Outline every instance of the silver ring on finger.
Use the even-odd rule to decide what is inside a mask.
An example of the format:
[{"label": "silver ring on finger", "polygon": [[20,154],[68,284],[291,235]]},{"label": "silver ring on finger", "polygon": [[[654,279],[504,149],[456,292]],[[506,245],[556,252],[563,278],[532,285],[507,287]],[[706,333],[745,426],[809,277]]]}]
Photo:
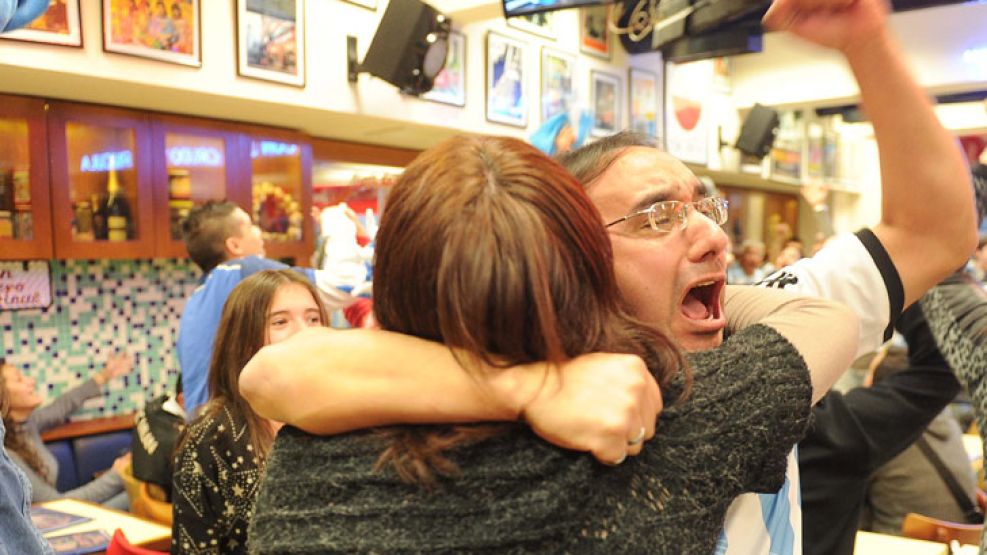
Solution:
[{"label": "silver ring on finger", "polygon": [[633,446],[638,444],[642,442],[645,436],[646,432],[645,428],[642,426],[636,436],[627,442],[629,446]]}]

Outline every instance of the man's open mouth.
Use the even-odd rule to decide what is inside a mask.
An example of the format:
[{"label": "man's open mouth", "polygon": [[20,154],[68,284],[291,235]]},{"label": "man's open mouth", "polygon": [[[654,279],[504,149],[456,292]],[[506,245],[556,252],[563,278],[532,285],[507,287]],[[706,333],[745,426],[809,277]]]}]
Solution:
[{"label": "man's open mouth", "polygon": [[721,318],[721,295],[724,284],[724,280],[711,280],[701,282],[689,289],[682,302],[681,311],[686,318],[693,320],[713,320]]}]

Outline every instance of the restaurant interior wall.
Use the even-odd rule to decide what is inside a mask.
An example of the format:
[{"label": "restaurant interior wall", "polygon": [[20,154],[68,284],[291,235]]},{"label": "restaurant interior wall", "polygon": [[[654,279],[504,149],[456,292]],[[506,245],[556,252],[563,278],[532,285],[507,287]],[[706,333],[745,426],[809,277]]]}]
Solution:
[{"label": "restaurant interior wall", "polygon": [[135,357],[135,370],[130,375],[109,381],[102,397],[90,400],[72,418],[83,419],[129,413],[144,405],[145,401],[174,388],[177,378],[177,360],[173,353],[181,312],[187,298],[198,285],[199,272],[190,261],[169,259],[51,261],[52,304],[47,308],[0,311],[0,355],[35,379],[40,393],[49,400],[82,382],[101,368],[108,355],[117,350],[125,350]]},{"label": "restaurant interior wall", "polygon": [[[987,21],[987,2],[973,2],[892,14],[891,22],[917,80],[933,94],[953,93],[987,89],[987,33],[984,26]],[[734,58],[733,76],[734,94],[738,106],[750,106],[757,102],[775,107],[793,104],[831,105],[858,98],[859,91],[847,66],[841,56],[784,34],[770,33],[765,36],[764,52]],[[974,52],[985,52],[982,57]]]},{"label": "restaurant interior wall", "polygon": [[[782,110],[801,109],[812,119],[815,108],[853,104],[859,102],[859,90],[842,56],[783,34],[766,34],[763,53],[737,56],[730,59],[731,91],[729,95],[713,95],[712,102],[719,116],[710,137],[710,169],[731,173],[741,171],[735,149],[719,145],[719,137],[727,144],[734,142],[738,128],[737,114],[742,114],[756,102]],[[891,15],[892,25],[903,47],[907,60],[918,80],[929,93],[938,95],[987,90],[987,34],[983,31],[987,17],[987,3],[976,2],[898,13]],[[838,124],[840,179],[833,183],[831,203],[834,226],[837,231],[851,231],[877,222],[880,212],[880,175],[876,144],[870,123]],[[987,133],[987,106],[982,101],[939,105],[935,108],[940,121],[957,136]]]},{"label": "restaurant interior wall", "polygon": [[[202,68],[194,68],[102,51],[99,1],[82,0],[83,49],[76,49],[0,39],[0,92],[68,99],[224,119],[238,120],[298,129],[314,136],[420,149],[460,132],[485,133],[526,137],[541,124],[537,99],[542,46],[576,55],[575,89],[583,94],[576,102],[587,105],[591,70],[603,70],[616,75],[626,87],[627,55],[614,39],[609,60],[579,54],[578,10],[564,10],[555,14],[555,39],[544,38],[507,25],[502,17],[465,22],[453,20],[454,28],[467,36],[466,102],[463,108],[401,95],[393,85],[363,74],[355,86],[346,81],[346,35],[357,35],[360,59],[365,54],[387,3],[381,0],[375,12],[340,0],[311,1],[306,3],[307,45],[307,85],[301,88],[237,76],[233,2],[201,2]],[[530,111],[527,127],[522,128],[488,122],[485,116],[485,49],[488,30],[525,42]]]}]

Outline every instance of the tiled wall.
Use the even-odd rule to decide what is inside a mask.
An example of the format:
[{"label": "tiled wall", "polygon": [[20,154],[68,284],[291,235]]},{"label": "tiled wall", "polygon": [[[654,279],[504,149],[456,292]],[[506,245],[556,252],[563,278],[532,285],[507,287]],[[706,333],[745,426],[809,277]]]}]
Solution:
[{"label": "tiled wall", "polygon": [[174,387],[179,372],[174,350],[182,308],[198,281],[199,271],[187,260],[155,259],[135,260],[50,261],[53,304],[48,308],[0,312],[0,354],[38,381],[38,390],[50,400],[68,388],[80,383],[100,368],[108,355],[116,349],[125,349],[135,357],[135,369],[128,377],[114,379],[105,387],[103,398],[90,400],[72,419],[83,419],[130,412],[142,406],[145,400]]}]

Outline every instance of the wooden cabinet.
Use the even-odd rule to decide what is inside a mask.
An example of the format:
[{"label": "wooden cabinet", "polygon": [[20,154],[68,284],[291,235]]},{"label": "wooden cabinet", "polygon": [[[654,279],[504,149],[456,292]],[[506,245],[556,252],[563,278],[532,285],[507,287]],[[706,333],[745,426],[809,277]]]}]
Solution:
[{"label": "wooden cabinet", "polygon": [[0,202],[0,211],[7,212],[0,215],[0,260],[50,259],[53,254],[53,244],[51,231],[51,207],[49,201],[49,181],[47,147],[47,130],[45,124],[45,102],[39,99],[0,95],[0,179],[6,180],[4,198]]},{"label": "wooden cabinet", "polygon": [[165,115],[151,115],[152,145],[155,257],[180,258],[187,256],[181,230],[181,222],[191,209],[209,200],[231,200],[250,213],[250,190],[247,185],[246,170],[250,160],[240,145],[240,136],[234,124]]},{"label": "wooden cabinet", "polygon": [[[54,247],[55,257],[61,259],[81,258],[85,259],[108,258],[136,259],[153,257],[154,252],[154,233],[152,187],[152,157],[150,123],[146,113],[120,109],[51,101],[48,117]],[[115,210],[112,205],[114,196],[118,197]]]},{"label": "wooden cabinet", "polygon": [[[387,176],[377,198],[382,199],[394,175],[417,155],[415,151],[310,138],[302,133],[281,129],[77,103],[0,95],[0,171],[14,178],[16,211],[8,217],[4,212],[9,201],[0,197],[0,260],[186,257],[179,224],[188,211],[208,200],[229,199],[248,211],[265,236],[267,256],[307,265],[315,244],[315,229],[310,216],[313,204],[313,150],[321,165],[332,170],[344,166],[348,181],[333,180],[323,202],[360,199],[358,192],[371,201],[374,194],[353,186],[353,176],[384,171]],[[106,205],[110,196],[118,199],[111,211]]]}]

